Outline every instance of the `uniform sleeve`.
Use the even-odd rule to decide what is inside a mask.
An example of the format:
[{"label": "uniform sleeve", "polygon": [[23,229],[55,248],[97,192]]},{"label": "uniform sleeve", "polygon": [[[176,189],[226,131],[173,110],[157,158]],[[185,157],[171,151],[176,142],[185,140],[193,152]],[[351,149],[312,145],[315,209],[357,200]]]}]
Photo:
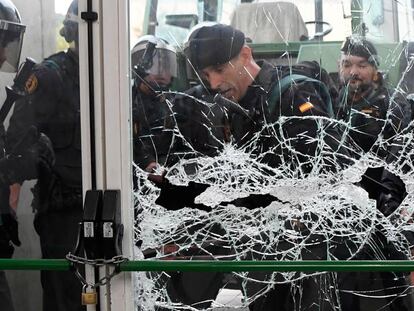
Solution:
[{"label": "uniform sleeve", "polygon": [[225,139],[224,134],[224,113],[220,106],[206,104],[213,102],[212,96],[203,94],[200,92],[194,92],[186,91],[193,96],[201,101],[185,96],[178,96],[174,101],[173,109],[174,117],[179,132],[176,139],[181,142],[175,145],[174,152],[187,152],[187,156],[197,155],[201,154],[209,156],[215,156],[221,148]]},{"label": "uniform sleeve", "polygon": [[142,138],[135,135],[134,137],[133,152],[134,161],[137,165],[143,169],[145,169],[150,163],[155,162],[156,162],[156,156],[154,150],[147,141],[142,139]]},{"label": "uniform sleeve", "polygon": [[411,120],[411,111],[409,103],[404,96],[400,94],[396,94],[395,97],[391,96],[390,105],[390,117],[391,121],[386,130],[386,135],[385,133],[386,138],[389,138],[400,132],[407,127]]},{"label": "uniform sleeve", "polygon": [[39,67],[35,68],[32,75],[26,84],[26,88],[29,94],[25,97],[20,99],[15,102],[14,108],[7,131],[7,139],[6,148],[9,152],[20,140],[31,126],[35,126],[41,133],[44,129],[45,125],[53,113],[56,108],[56,103],[62,91],[61,80],[57,71],[41,64]]},{"label": "uniform sleeve", "polygon": [[[332,111],[332,107],[328,107],[328,103],[323,100],[313,83],[306,82],[293,85],[283,95],[281,106],[281,115],[289,117],[302,117],[300,118],[293,118],[283,125],[283,132],[290,144],[298,156],[301,163],[307,162],[314,157],[317,157],[322,147],[324,151],[323,163],[332,168],[336,164],[343,166],[351,163],[349,151],[345,145],[346,140],[342,136],[345,131],[341,130],[339,124],[334,122],[328,122],[332,117],[328,111]],[[307,118],[312,116],[325,117],[326,120]],[[308,163],[311,167],[312,160]]]},{"label": "uniform sleeve", "polygon": [[133,117],[133,159],[136,164],[143,169],[145,169],[149,163],[156,161],[155,155],[153,152],[153,148],[150,147],[147,142],[140,137],[147,134],[143,125],[142,114],[143,116],[143,107],[138,102],[137,98],[134,98],[133,103],[133,107],[132,111]]},{"label": "uniform sleeve", "polygon": [[[153,105],[159,108],[159,110],[147,110],[144,102],[134,103],[134,125],[133,129],[134,133],[134,161],[144,170],[151,162],[157,162],[162,165],[165,165],[166,158],[168,158],[169,148],[172,138],[172,129],[168,127],[169,114],[166,108],[167,103],[154,98],[154,100],[145,104],[149,105]],[[153,117],[160,118],[154,123],[151,121]],[[156,115],[148,116],[152,113]]]}]

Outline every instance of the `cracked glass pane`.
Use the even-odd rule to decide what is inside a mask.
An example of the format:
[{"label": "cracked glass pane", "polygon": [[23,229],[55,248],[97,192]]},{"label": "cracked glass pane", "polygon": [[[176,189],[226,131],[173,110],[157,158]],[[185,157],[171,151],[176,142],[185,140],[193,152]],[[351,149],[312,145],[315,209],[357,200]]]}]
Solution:
[{"label": "cracked glass pane", "polygon": [[[223,0],[149,1],[131,0],[131,8],[142,7],[139,13],[131,11],[131,48],[133,115],[134,175],[136,258],[145,260],[284,261],[319,260],[407,260],[412,258],[413,232],[413,132],[413,13],[412,1],[335,0],[295,1],[249,1]],[[156,272],[136,274],[136,310],[223,310],[227,308],[247,310],[411,310],[413,301],[410,272],[247,272],[227,273],[211,272]]]}]

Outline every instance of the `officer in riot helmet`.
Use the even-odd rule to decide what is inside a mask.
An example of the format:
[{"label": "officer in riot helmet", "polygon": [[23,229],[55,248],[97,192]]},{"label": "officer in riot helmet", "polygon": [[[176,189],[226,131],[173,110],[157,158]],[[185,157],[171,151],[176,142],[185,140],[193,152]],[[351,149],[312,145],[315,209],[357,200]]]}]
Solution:
[{"label": "officer in riot helmet", "polygon": [[[32,206],[35,211],[34,225],[40,239],[42,258],[65,258],[68,253],[72,251],[77,239],[78,224],[82,219],[83,210],[82,203],[82,182],[80,116],[78,41],[77,36],[78,30],[78,1],[74,0],[70,5],[60,33],[70,45],[69,49],[52,55],[45,59],[33,68],[28,87],[29,95],[17,102],[10,123],[7,133],[7,150],[12,150],[23,133],[31,126],[35,126],[49,137],[54,151],[56,160],[51,170],[43,170],[39,172],[38,180],[32,191],[34,196]],[[73,272],[41,271],[41,280],[43,291],[43,311],[82,310],[80,298],[81,292],[81,284]]]},{"label": "officer in riot helmet", "polygon": [[[21,22],[20,14],[12,2],[8,0],[0,0],[0,72],[17,72],[18,64],[20,57],[21,49],[25,27]],[[1,212],[0,225],[0,258],[11,258],[14,252],[14,248],[13,244],[19,246],[20,242],[18,235],[17,222],[15,216],[15,211],[10,206],[9,202],[10,190],[9,185],[16,181],[4,182],[0,185],[0,208]],[[4,271],[0,271],[0,304],[5,311],[15,311],[13,304],[10,291]],[[0,126],[1,137],[4,138],[4,127],[2,123]],[[0,139],[1,150],[4,150],[4,139]],[[4,177],[4,170],[10,166],[6,165],[0,173]],[[4,160],[5,153],[2,151],[0,162]]]},{"label": "officer in riot helmet", "polygon": [[174,47],[164,40],[151,35],[145,35],[138,40],[131,52],[131,61],[133,68],[133,72],[135,84],[143,93],[166,91],[169,89],[173,78],[177,77],[177,68],[176,51]]},{"label": "officer in riot helmet", "polygon": [[26,26],[22,24],[19,12],[12,2],[8,0],[2,0],[0,4],[0,71],[5,72],[16,72],[18,67],[24,34]]},{"label": "officer in riot helmet", "polygon": [[[9,108],[5,108],[5,104],[2,110],[0,124],[0,211],[0,258],[11,258],[14,251],[14,246],[20,246],[15,207],[9,202],[10,192],[14,189],[13,185],[24,180],[33,179],[37,177],[37,172],[40,167],[47,168],[53,161],[53,153],[50,147],[50,142],[47,137],[38,133],[36,129],[31,128],[24,137],[20,138],[27,144],[11,151],[6,154],[4,151],[5,143],[4,139],[5,133],[3,122]],[[0,0],[0,72],[17,72],[20,57],[23,38],[26,26],[22,24],[19,12],[13,3],[8,0]],[[7,311],[14,311],[11,295],[4,271],[0,271],[0,301],[1,309]],[[15,81],[19,80],[16,75]],[[12,100],[8,101],[12,104]],[[8,96],[13,96],[8,93]]]},{"label": "officer in riot helmet", "polygon": [[171,131],[165,130],[171,127],[171,122],[169,104],[169,100],[171,95],[166,92],[171,86],[173,79],[177,77],[177,66],[176,51],[174,47],[164,40],[151,35],[147,35],[140,38],[131,51],[131,56],[132,72],[134,80],[133,97],[133,125],[134,147],[134,161],[143,169],[150,171],[159,163],[164,164],[167,157],[169,142],[171,138]]},{"label": "officer in riot helmet", "polygon": [[77,49],[79,40],[78,33],[78,1],[76,0],[71,3],[67,13],[63,22],[63,26],[60,30],[59,33],[65,40],[67,42],[72,44],[71,48],[73,49]]},{"label": "officer in riot helmet", "polygon": [[[21,22],[20,14],[12,2],[5,0],[1,0],[0,5],[0,71],[5,72],[15,72],[17,70],[25,27]],[[17,224],[15,217],[15,211],[9,206],[9,193],[10,195],[9,185],[15,181],[3,181],[0,190],[0,208],[1,212],[0,225],[0,258],[11,258],[14,251],[13,244],[20,246],[20,241],[18,237]],[[4,271],[0,271],[0,276],[0,303],[5,311],[13,311],[14,309],[11,296],[10,291]],[[10,166],[6,165],[1,172],[1,177],[6,176],[5,169]],[[4,137],[4,127],[1,123],[1,137]],[[4,140],[1,138],[1,150],[4,150]],[[2,152],[0,162],[4,161],[5,152]]]}]

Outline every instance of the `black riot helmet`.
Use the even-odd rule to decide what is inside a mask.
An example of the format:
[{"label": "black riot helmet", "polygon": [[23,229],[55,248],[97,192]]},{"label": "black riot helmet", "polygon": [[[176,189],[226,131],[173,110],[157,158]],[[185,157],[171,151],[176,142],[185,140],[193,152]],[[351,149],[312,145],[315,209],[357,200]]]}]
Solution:
[{"label": "black riot helmet", "polygon": [[26,26],[22,24],[20,15],[14,4],[9,0],[0,0],[0,71],[7,72],[16,72],[18,68],[24,34]]},{"label": "black riot helmet", "polygon": [[175,48],[166,41],[160,38],[158,38],[152,35],[145,35],[138,40],[131,52],[131,66],[132,64],[134,78],[138,83],[150,75],[154,77],[170,77],[169,82],[165,83],[158,81],[159,85],[157,85],[157,89],[164,89],[169,86],[172,78],[177,77],[177,60]]},{"label": "black riot helmet", "polygon": [[70,43],[74,41],[77,42],[78,40],[78,0],[73,0],[68,9],[67,13],[63,22],[63,26],[59,32],[62,37],[64,37],[67,42]]}]

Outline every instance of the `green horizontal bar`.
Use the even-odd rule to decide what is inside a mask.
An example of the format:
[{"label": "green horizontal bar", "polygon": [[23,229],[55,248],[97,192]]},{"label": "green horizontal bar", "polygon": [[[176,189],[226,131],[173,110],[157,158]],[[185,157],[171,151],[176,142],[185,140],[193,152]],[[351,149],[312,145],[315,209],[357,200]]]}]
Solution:
[{"label": "green horizontal bar", "polygon": [[168,260],[145,260],[141,261],[131,261],[120,264],[120,271],[186,271],[209,272],[233,272],[256,271],[271,271],[288,272],[295,271],[306,272],[327,271],[346,272],[367,271],[365,272],[382,271],[407,272],[414,271],[414,261],[367,261],[295,261],[212,261]]},{"label": "green horizontal bar", "polygon": [[[381,261],[374,260],[358,261],[257,261],[225,261],[203,260],[143,260],[139,261],[128,261],[120,264],[120,271],[165,271],[230,272],[261,271],[269,271],[290,272],[294,271],[307,272],[313,272],[332,271],[330,272],[383,271],[406,272],[414,271],[414,261],[401,261],[397,260]],[[71,267],[71,263],[65,259],[0,259],[0,270],[41,270],[68,271]]]},{"label": "green horizontal bar", "polygon": [[45,270],[62,271],[66,271],[70,270],[71,263],[65,259],[0,259],[0,270]]}]

